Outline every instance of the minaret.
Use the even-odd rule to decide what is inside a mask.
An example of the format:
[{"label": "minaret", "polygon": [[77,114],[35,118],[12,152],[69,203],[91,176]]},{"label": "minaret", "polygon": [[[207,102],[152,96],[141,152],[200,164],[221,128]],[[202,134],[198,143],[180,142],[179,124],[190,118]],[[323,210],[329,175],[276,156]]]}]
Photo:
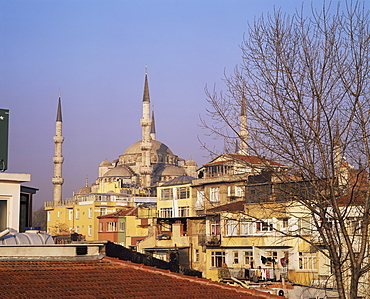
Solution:
[{"label": "minaret", "polygon": [[154,111],[154,105],[152,108],[152,120],[151,131],[150,135],[152,140],[156,140],[156,133],[155,126]]},{"label": "minaret", "polygon": [[64,138],[62,135],[62,120],[61,101],[61,97],[59,92],[58,106],[56,122],[56,134],[53,138],[55,145],[55,154],[53,158],[54,168],[54,177],[52,178],[52,182],[54,185],[54,202],[60,202],[62,199],[62,187],[64,180],[62,177],[62,164],[64,160],[62,153],[62,145]]},{"label": "minaret", "polygon": [[145,77],[144,89],[143,100],[142,105],[143,103],[143,116],[140,121],[142,128],[142,138],[141,142],[142,160],[140,170],[141,180],[142,187],[149,187],[151,184],[151,176],[153,171],[153,167],[151,165],[151,153],[152,143],[151,134],[152,120],[150,117],[150,101],[147,71]]},{"label": "minaret", "polygon": [[242,99],[241,107],[240,122],[240,127],[239,136],[240,140],[239,142],[240,146],[239,150],[239,154],[246,155],[248,155],[248,146],[247,141],[249,134],[249,133],[247,129],[247,125],[246,106],[246,100],[243,92]]}]

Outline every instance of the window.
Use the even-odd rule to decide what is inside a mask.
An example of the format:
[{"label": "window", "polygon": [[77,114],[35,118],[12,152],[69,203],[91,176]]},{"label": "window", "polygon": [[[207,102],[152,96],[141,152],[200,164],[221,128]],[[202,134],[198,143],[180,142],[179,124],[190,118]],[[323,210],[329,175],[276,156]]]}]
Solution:
[{"label": "window", "polygon": [[185,217],[189,216],[189,206],[185,206],[187,207],[179,207],[178,210],[178,216],[181,217]]},{"label": "window", "polygon": [[359,219],[353,218],[348,218],[347,223],[348,230],[349,234],[353,235],[357,235],[361,234],[361,221]]},{"label": "window", "polygon": [[204,206],[204,200],[205,196],[204,195],[204,191],[202,190],[198,190],[197,193],[197,200],[195,205],[196,209],[202,209]]},{"label": "window", "polygon": [[80,226],[76,226],[76,233],[79,233],[80,228],[78,227]]},{"label": "window", "polygon": [[264,257],[266,258],[265,263],[263,262],[265,265],[270,267],[271,266],[275,263],[277,262],[277,252],[275,251],[265,251],[265,255]]},{"label": "window", "polygon": [[298,221],[298,227],[301,235],[309,235],[311,233],[310,224],[309,220],[304,218],[299,218]]},{"label": "window", "polygon": [[69,212],[69,220],[73,220],[73,210],[69,210],[68,214]]},{"label": "window", "polygon": [[178,189],[178,199],[186,199],[190,197],[190,188],[188,187],[181,187],[179,188]]},{"label": "window", "polygon": [[78,208],[76,211],[76,219],[80,219],[80,211]]},{"label": "window", "polygon": [[49,210],[47,213],[47,221],[50,221],[50,216],[51,214]]},{"label": "window", "polygon": [[100,213],[101,217],[102,215],[106,215],[107,213],[107,208],[100,208]]},{"label": "window", "polygon": [[253,252],[252,250],[248,251],[245,251],[244,254],[244,261],[245,265],[251,268],[253,268],[254,267]]},{"label": "window", "polygon": [[101,222],[99,222],[99,232],[103,232],[103,223]]},{"label": "window", "polygon": [[172,208],[161,208],[159,212],[159,217],[164,218],[168,218],[172,217]]},{"label": "window", "polygon": [[88,228],[88,236],[90,236],[91,238],[92,234],[92,225],[89,225]]},{"label": "window", "polygon": [[92,208],[89,208],[88,211],[88,218],[91,219],[93,215],[93,213]]},{"label": "window", "polygon": [[220,235],[221,233],[220,226],[220,222],[218,221],[211,221],[210,226],[210,231],[211,235]]},{"label": "window", "polygon": [[60,215],[60,211],[57,212],[57,216],[59,219]]},{"label": "window", "polygon": [[251,235],[255,234],[255,232],[256,222],[250,219],[250,220],[245,219],[241,219],[240,226],[240,235]]},{"label": "window", "polygon": [[239,233],[237,231],[238,221],[233,219],[228,219],[226,222],[226,235],[229,236],[235,236]]},{"label": "window", "polygon": [[216,251],[212,251],[211,254],[211,267],[222,267],[225,262],[225,252]]},{"label": "window", "polygon": [[124,232],[125,232],[125,222],[121,221],[123,222],[119,222],[119,231]]},{"label": "window", "polygon": [[213,202],[219,202],[220,200],[219,194],[220,190],[220,188],[218,187],[211,187],[210,190],[210,201]]},{"label": "window", "polygon": [[106,231],[109,232],[113,232],[117,230],[117,223],[115,222],[107,222]]},{"label": "window", "polygon": [[239,264],[239,252],[238,251],[234,251],[233,254],[233,264]]},{"label": "window", "polygon": [[227,189],[227,194],[230,198],[231,194],[231,186],[228,186]]},{"label": "window", "polygon": [[287,230],[289,226],[289,218],[282,218],[280,221],[280,229],[283,230]]},{"label": "window", "polygon": [[316,258],[314,255],[314,253],[308,252],[299,252],[299,269],[302,270],[316,270]]},{"label": "window", "polygon": [[240,186],[235,186],[235,196],[238,197],[242,197],[244,195],[243,188]]},{"label": "window", "polygon": [[194,252],[194,262],[199,262],[200,255],[199,250],[200,249],[195,249]]},{"label": "window", "polygon": [[166,189],[161,189],[161,200],[172,200],[173,198],[173,188],[164,188]]},{"label": "window", "polygon": [[267,219],[269,220],[259,221],[256,224],[256,228],[257,232],[268,232],[273,231],[273,226],[272,221],[271,219]]}]

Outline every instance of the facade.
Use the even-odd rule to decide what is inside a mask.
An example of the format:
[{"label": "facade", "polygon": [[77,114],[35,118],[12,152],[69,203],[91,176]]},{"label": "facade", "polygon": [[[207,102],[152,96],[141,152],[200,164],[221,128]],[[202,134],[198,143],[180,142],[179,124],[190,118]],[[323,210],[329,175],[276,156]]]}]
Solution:
[{"label": "facade", "polygon": [[179,251],[180,266],[189,268],[189,264],[190,250],[192,241],[188,233],[189,220],[197,218],[194,206],[194,199],[192,195],[191,183],[194,177],[188,176],[180,176],[165,183],[157,188],[157,217],[153,223],[149,228],[148,237],[138,244],[138,251],[150,254],[155,257],[169,262],[169,253],[175,249]]},{"label": "facade", "polygon": [[156,210],[155,204],[141,204],[140,206],[120,210],[114,213],[108,214],[104,216],[98,216],[99,222],[99,228],[98,239],[104,241],[106,240],[117,243],[133,250],[137,250],[137,243],[144,239],[148,236],[148,227],[152,225]]}]

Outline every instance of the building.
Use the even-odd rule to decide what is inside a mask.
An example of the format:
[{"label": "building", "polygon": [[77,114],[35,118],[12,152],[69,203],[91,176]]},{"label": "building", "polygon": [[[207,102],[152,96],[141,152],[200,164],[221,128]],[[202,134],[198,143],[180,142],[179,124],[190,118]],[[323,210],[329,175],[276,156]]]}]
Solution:
[{"label": "building", "polygon": [[98,239],[104,241],[106,240],[117,243],[133,250],[137,250],[137,244],[148,236],[148,227],[152,225],[154,217],[156,216],[156,208],[155,204],[142,204],[138,206],[120,210],[116,212],[102,216],[98,216],[99,222],[99,226]]}]

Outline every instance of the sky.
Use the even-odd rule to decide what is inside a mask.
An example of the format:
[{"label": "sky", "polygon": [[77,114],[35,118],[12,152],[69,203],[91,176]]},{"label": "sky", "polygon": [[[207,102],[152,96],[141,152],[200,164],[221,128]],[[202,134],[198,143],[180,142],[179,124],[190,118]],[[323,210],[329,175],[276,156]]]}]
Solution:
[{"label": "sky", "polygon": [[[105,159],[112,161],[124,152],[127,147],[141,139],[142,99],[145,73],[147,65],[151,103],[154,107],[157,139],[167,145],[176,155],[187,160],[192,157],[200,166],[210,160],[209,153],[201,148],[200,139],[222,151],[222,142],[210,140],[205,130],[201,128],[200,117],[206,117],[207,102],[205,92],[205,86],[222,90],[224,73],[231,74],[235,66],[241,63],[242,57],[240,47],[244,36],[248,31],[248,24],[277,7],[290,14],[302,6],[300,1],[286,0],[222,0],[100,0],[28,1],[4,0],[0,2],[0,108],[10,110],[9,121],[9,140],[8,173],[31,173],[31,181],[23,184],[39,189],[34,198],[34,209],[42,207],[44,201],[53,201],[53,167],[55,124],[59,90],[62,98],[63,130],[63,155],[65,159],[63,165],[63,199],[72,198],[74,192],[85,185],[86,176],[92,185],[98,175],[98,166]],[[314,1],[315,5],[322,1]]]}]

